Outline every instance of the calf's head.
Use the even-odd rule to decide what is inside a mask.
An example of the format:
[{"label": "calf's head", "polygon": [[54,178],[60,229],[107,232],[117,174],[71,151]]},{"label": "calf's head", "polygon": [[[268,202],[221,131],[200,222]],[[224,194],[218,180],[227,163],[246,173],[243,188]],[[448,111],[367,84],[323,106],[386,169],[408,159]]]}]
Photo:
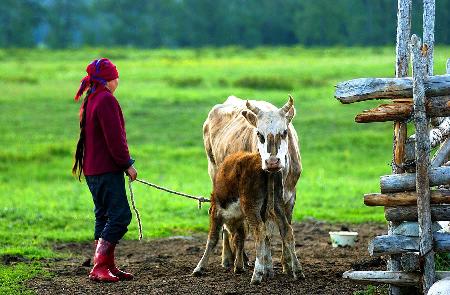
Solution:
[{"label": "calf's head", "polygon": [[242,114],[250,124],[254,126],[255,128],[258,139],[258,148],[262,161],[262,169],[271,172],[276,172],[286,167],[288,158],[288,126],[295,115],[294,100],[289,94],[289,101],[281,108],[274,111],[264,111],[247,101],[246,105],[248,109],[241,112]]}]

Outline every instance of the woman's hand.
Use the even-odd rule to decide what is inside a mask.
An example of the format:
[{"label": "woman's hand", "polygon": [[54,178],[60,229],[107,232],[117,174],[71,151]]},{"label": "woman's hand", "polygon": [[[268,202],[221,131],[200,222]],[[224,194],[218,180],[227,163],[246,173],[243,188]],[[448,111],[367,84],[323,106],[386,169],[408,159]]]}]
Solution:
[{"label": "woman's hand", "polygon": [[132,181],[136,180],[137,176],[137,171],[134,167],[133,165],[131,166],[126,170],[126,174],[130,177],[131,181]]}]

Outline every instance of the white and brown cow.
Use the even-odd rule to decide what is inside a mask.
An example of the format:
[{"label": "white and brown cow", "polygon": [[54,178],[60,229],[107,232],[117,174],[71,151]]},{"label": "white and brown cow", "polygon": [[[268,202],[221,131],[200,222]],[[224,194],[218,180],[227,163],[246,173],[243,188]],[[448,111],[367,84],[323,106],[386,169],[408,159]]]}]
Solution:
[{"label": "white and brown cow", "polygon": [[282,200],[282,172],[278,169],[272,168],[270,172],[263,170],[261,157],[259,153],[238,152],[227,156],[214,177],[213,191],[211,195],[210,224],[208,238],[205,251],[193,274],[197,276],[202,274],[206,268],[208,260],[218,241],[221,228],[225,226],[230,235],[235,255],[234,272],[241,272],[245,269],[244,252],[244,242],[246,238],[246,223],[252,233],[255,241],[256,259],[251,283],[259,284],[264,276],[273,277],[273,266],[270,245],[274,222],[278,225],[284,251],[283,253],[288,273],[295,278],[302,272],[296,256],[294,236],[292,228],[286,216]]},{"label": "white and brown cow", "polygon": [[[290,95],[288,102],[280,109],[265,101],[245,101],[231,95],[223,104],[216,105],[209,113],[203,127],[203,136],[205,149],[208,160],[208,169],[211,180],[213,181],[219,166],[224,160],[226,156],[239,151],[258,152],[261,156],[263,169],[267,171],[281,169],[283,193],[281,201],[289,223],[291,223],[292,215],[296,197],[296,185],[301,173],[301,161],[297,134],[291,122],[296,112],[293,99]],[[223,231],[222,265],[227,268],[232,266],[235,259],[227,230]],[[284,252],[282,258],[283,271],[288,272],[288,266],[284,259]]]}]

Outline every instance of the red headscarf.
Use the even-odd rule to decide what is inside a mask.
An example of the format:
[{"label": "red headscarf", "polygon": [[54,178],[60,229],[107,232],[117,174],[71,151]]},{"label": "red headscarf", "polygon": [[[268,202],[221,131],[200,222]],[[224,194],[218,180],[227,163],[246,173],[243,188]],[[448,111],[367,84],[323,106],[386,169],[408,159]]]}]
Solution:
[{"label": "red headscarf", "polygon": [[89,74],[81,80],[81,84],[75,98],[77,102],[79,98],[85,91],[90,85],[92,83],[94,83],[94,89],[99,84],[104,85],[109,81],[113,80],[119,77],[116,67],[109,59],[105,58],[100,58],[102,59],[95,60],[87,66],[86,71]]}]

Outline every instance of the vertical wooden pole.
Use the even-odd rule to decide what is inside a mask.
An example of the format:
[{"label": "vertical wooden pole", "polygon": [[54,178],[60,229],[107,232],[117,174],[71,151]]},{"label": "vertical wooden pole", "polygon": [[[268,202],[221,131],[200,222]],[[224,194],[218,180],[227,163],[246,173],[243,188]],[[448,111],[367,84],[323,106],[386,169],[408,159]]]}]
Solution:
[{"label": "vertical wooden pole", "polygon": [[450,75],[450,57],[447,61],[446,68],[446,73]]},{"label": "vertical wooden pole", "polygon": [[[408,43],[411,32],[411,16],[412,0],[398,0],[397,21],[396,54],[396,59],[395,72],[397,78],[408,76],[409,50],[408,47]],[[392,169],[392,173],[404,173],[402,166],[405,154],[405,143],[407,135],[407,124],[404,122],[394,122],[393,154]],[[389,271],[401,271],[401,255],[393,255],[389,258],[387,267]],[[391,285],[389,291],[390,295],[396,295],[407,294],[407,289]],[[393,234],[393,230],[400,224],[395,222],[389,222],[388,229],[388,234]]]},{"label": "vertical wooden pole", "polygon": [[429,168],[430,146],[428,126],[428,119],[426,115],[425,104],[425,91],[423,82],[426,74],[425,72],[427,60],[426,58],[427,50],[422,50],[420,39],[414,34],[411,39],[411,50],[413,75],[414,120],[416,131],[416,185],[419,229],[420,253],[423,263],[421,267],[423,277],[423,293],[426,294],[433,283],[435,279],[435,271],[433,243],[433,238],[431,228],[430,193],[429,180]]},{"label": "vertical wooden pole", "polygon": [[426,72],[429,76],[433,76],[433,70],[434,48],[434,36],[435,14],[435,0],[423,0],[423,5],[424,9],[423,14],[423,44],[426,44],[428,48],[427,49],[426,68]]},{"label": "vertical wooden pole", "polygon": [[[433,246],[433,238],[431,228],[430,193],[429,181],[428,177],[430,148],[428,124],[429,120],[426,116],[424,105],[426,99],[423,86],[423,79],[427,76],[432,76],[434,71],[434,37],[435,15],[435,0],[423,0],[423,48],[422,53],[423,57],[414,52],[413,63],[417,60],[418,66],[422,68],[422,73],[418,67],[414,66],[413,71],[419,71],[415,78],[413,77],[413,90],[415,82],[417,91],[413,91],[413,96],[415,92],[418,98],[414,97],[415,122],[419,121],[422,126],[420,131],[428,141],[418,141],[418,123],[416,123],[416,160],[417,166],[416,179],[420,179],[422,183],[416,182],[416,189],[418,196],[418,215],[420,239],[420,254],[423,260],[422,270],[423,280],[423,291],[425,295],[435,280],[435,260]],[[420,46],[420,39],[415,46],[416,39],[411,41],[414,50],[418,51]],[[424,162],[419,164],[419,159]],[[418,109],[420,103],[420,110]]]},{"label": "vertical wooden pole", "polygon": [[[397,23],[396,52],[396,61],[395,72],[397,78],[409,76],[408,75],[409,51],[408,46],[411,30],[411,14],[412,0],[398,0]],[[394,131],[393,158],[392,173],[404,173],[402,166],[404,158],[405,148],[405,143],[407,132],[406,123],[402,122],[394,122]]]}]

